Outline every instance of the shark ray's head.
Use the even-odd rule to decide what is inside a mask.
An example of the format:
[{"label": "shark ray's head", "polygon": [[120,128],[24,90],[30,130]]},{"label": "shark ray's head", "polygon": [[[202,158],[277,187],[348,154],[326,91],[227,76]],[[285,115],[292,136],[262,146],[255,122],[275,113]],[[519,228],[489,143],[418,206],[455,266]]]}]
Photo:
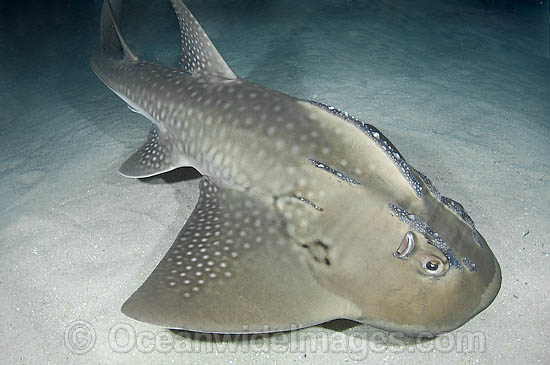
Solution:
[{"label": "shark ray's head", "polygon": [[[501,281],[501,274],[498,262],[486,243],[460,205],[453,201],[453,205],[439,204],[427,211],[411,209],[410,211],[393,204],[389,206],[391,219],[397,220],[395,233],[388,235],[388,240],[384,244],[387,248],[384,253],[386,265],[391,272],[388,276],[387,289],[401,288],[400,293],[388,290],[388,302],[395,319],[394,324],[387,327],[416,335],[431,336],[457,328],[487,307],[497,295]],[[387,320],[389,325],[392,321],[391,315]],[[451,202],[445,198],[442,198],[442,202]],[[388,256],[393,249],[392,258]]]},{"label": "shark ray's head", "polygon": [[327,276],[332,283],[331,287],[356,305],[361,313],[359,321],[392,331],[398,331],[411,336],[430,337],[456,329],[487,307],[497,295],[501,282],[500,267],[490,248],[460,204],[439,195],[427,194],[421,199],[389,204],[365,221],[351,224],[341,238],[347,242],[346,250],[334,253],[334,260],[339,271]]}]

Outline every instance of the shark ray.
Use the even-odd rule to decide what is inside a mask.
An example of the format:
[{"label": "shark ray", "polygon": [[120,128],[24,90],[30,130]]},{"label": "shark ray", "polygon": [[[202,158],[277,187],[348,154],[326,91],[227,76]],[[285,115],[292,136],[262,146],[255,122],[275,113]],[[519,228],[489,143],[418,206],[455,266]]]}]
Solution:
[{"label": "shark ray", "polygon": [[176,329],[224,333],[258,333],[303,328],[341,317],[414,336],[433,336],[459,327],[484,309],[495,299],[501,284],[501,267],[462,204],[442,195],[425,175],[413,168],[380,130],[337,108],[313,101],[302,100],[239,78],[226,63],[196,19],[180,0],[171,0],[180,28],[182,45],[179,69],[140,60],[129,48],[118,24],[122,1],[105,1],[101,14],[100,45],[91,58],[92,68],[101,81],[132,109],[153,122],[145,143],[121,165],[120,174],[132,178],[144,178],[185,166],[195,167],[202,175],[199,202],[164,258],[143,284],[121,307],[125,314],[140,321]]}]

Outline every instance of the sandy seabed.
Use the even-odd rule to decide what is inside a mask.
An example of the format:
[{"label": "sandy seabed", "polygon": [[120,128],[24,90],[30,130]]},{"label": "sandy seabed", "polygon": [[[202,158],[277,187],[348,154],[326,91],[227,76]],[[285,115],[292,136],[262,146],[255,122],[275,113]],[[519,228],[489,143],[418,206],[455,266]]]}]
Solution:
[{"label": "sandy seabed", "polygon": [[[431,341],[392,338],[385,331],[344,321],[271,336],[228,337],[175,333],[126,318],[119,307],[147,277],[170,246],[198,199],[198,175],[189,169],[145,181],[125,179],[117,173],[118,167],[144,140],[150,123],[132,112],[93,75],[87,60],[97,44],[100,1],[75,3],[61,0],[0,5],[0,124],[0,343],[1,363],[241,363],[305,361],[330,364],[357,361],[423,363],[543,363],[548,361],[549,314],[550,228],[550,64],[548,56],[548,3],[461,1],[376,1],[368,2],[336,0],[292,2],[288,1],[188,1],[189,6],[239,76],[302,98],[312,99],[339,107],[382,130],[413,166],[428,175],[443,194],[463,203],[503,267],[502,290],[492,305],[458,330]],[[136,54],[149,61],[175,63],[179,51],[177,24],[167,1],[133,5],[130,1],[123,30]]]}]

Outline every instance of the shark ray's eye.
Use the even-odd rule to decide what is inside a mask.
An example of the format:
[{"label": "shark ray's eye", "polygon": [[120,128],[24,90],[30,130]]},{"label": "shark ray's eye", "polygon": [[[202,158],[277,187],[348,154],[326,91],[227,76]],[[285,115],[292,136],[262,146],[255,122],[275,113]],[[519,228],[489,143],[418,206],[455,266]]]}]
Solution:
[{"label": "shark ray's eye", "polygon": [[414,248],[414,236],[412,232],[407,232],[396,251],[395,253],[394,251],[394,256],[401,258],[403,258],[410,254]]},{"label": "shark ray's eye", "polygon": [[445,264],[438,258],[434,256],[429,256],[423,259],[422,266],[426,273],[430,275],[439,275],[445,271]]},{"label": "shark ray's eye", "polygon": [[426,269],[428,269],[430,271],[437,271],[438,267],[439,266],[437,262],[432,261],[428,261],[426,264]]}]

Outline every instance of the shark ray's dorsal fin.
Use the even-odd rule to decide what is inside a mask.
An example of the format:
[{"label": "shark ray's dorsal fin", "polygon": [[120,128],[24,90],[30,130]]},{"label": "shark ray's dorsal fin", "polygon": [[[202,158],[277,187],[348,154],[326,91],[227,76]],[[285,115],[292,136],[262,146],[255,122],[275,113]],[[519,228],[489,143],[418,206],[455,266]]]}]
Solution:
[{"label": "shark ray's dorsal fin", "polygon": [[213,74],[228,79],[236,79],[237,77],[219,53],[201,26],[195,18],[182,2],[181,0],[171,0],[172,4],[177,16],[180,28],[182,44],[180,63],[181,67],[186,71],[194,75],[202,73]]},{"label": "shark ray's dorsal fin", "polygon": [[174,145],[168,139],[163,137],[157,126],[153,124],[149,132],[146,142],[129,158],[121,165],[119,171],[123,176],[133,178],[144,178],[160,174],[164,172],[170,171],[176,168],[186,166],[192,166],[192,164],[179,155],[181,154],[174,153]]},{"label": "shark ray's dorsal fin", "polygon": [[206,332],[229,333],[264,333],[304,327],[337,318],[358,316],[358,309],[348,301],[323,289],[314,277],[306,261],[299,253],[300,248],[286,233],[282,219],[274,207],[273,199],[256,196],[250,193],[219,187],[207,176],[200,181],[201,194],[195,209],[166,255],[141,287],[128,300],[121,309],[125,314],[138,320],[171,328]]}]

